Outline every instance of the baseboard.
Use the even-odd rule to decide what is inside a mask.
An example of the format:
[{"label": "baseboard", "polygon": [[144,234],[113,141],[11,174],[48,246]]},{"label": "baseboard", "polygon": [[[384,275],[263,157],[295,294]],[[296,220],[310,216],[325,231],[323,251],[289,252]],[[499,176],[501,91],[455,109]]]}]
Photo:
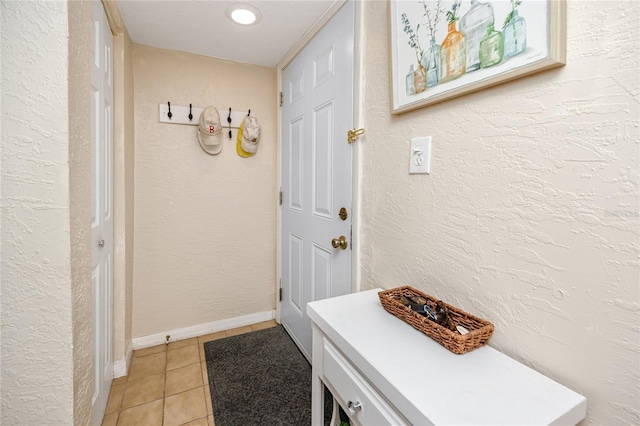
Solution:
[{"label": "baseboard", "polygon": [[157,333],[152,335],[139,337],[132,340],[132,345],[134,350],[140,349],[166,343],[166,336],[170,335],[169,342],[176,341],[235,328],[249,325],[274,319],[275,315],[275,310],[271,310],[252,314],[208,323]]},{"label": "baseboard", "polygon": [[113,374],[114,378],[117,378],[125,376],[129,373],[128,372],[132,357],[132,345],[129,345],[124,359],[120,360],[114,362],[113,367]]}]

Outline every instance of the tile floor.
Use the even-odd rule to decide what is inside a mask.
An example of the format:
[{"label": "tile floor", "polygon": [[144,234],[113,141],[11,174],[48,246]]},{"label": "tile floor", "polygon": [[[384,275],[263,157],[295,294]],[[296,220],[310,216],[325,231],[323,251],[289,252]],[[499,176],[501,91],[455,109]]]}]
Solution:
[{"label": "tile floor", "polygon": [[111,389],[104,419],[102,425],[107,426],[143,425],[148,426],[156,425],[177,426],[181,425],[200,426],[213,426],[214,423],[204,350],[204,343],[210,341],[272,327],[278,324],[274,321],[265,322],[170,343],[134,351],[128,376],[114,379]]}]

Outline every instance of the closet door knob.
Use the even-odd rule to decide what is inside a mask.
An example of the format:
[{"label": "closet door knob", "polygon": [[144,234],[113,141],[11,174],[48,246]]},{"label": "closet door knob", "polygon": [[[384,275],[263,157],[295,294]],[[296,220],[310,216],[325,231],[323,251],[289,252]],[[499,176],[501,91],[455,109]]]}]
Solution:
[{"label": "closet door knob", "polygon": [[102,248],[103,246],[104,248],[105,242],[104,240],[100,240],[97,244],[98,246]]},{"label": "closet door knob", "polygon": [[362,404],[358,401],[356,402],[348,401],[348,408],[349,414],[353,416],[354,415],[358,412],[362,410]]}]

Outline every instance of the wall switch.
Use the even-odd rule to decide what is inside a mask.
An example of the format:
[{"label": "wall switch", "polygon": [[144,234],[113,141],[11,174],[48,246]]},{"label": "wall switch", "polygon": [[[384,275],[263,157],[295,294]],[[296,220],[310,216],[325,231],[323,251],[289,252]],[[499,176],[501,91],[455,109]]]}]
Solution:
[{"label": "wall switch", "polygon": [[431,143],[432,137],[430,136],[422,137],[412,138],[410,142],[411,148],[409,174],[430,174],[431,148]]}]

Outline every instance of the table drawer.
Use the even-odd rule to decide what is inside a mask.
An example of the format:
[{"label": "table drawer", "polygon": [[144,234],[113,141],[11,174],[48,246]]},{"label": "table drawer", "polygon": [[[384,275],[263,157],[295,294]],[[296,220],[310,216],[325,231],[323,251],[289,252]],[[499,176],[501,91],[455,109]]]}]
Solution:
[{"label": "table drawer", "polygon": [[[358,423],[365,426],[372,425],[389,425],[398,426],[408,424],[402,418],[355,369],[347,359],[325,338],[323,342],[323,364],[324,380],[334,392],[334,396],[342,406],[345,411]],[[349,409],[349,403],[359,404],[360,408],[352,415]]]}]

